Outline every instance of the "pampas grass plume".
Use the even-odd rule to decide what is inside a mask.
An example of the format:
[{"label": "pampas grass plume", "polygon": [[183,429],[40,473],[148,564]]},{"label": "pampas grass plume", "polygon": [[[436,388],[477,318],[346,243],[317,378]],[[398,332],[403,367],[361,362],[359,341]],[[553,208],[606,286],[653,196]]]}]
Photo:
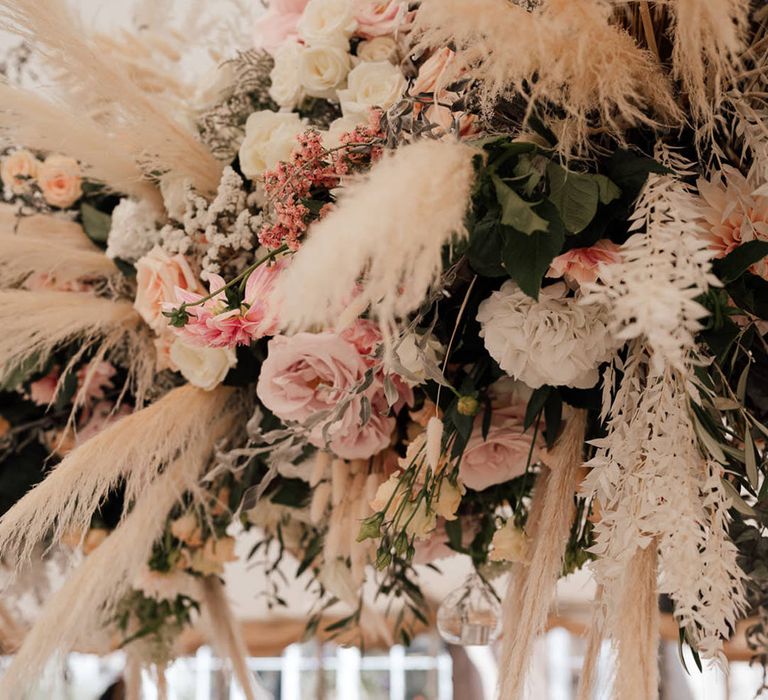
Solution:
[{"label": "pampas grass plume", "polygon": [[379,322],[386,338],[391,336],[396,319],[405,316],[420,305],[442,270],[441,250],[456,235],[465,236],[464,219],[474,175],[472,159],[476,151],[469,146],[453,141],[424,140],[403,147],[387,155],[373,167],[368,177],[350,185],[342,195],[336,209],[311,228],[309,237],[279,280],[276,290],[276,301],[282,326],[292,331],[316,325],[335,326],[341,317],[350,320],[349,305],[352,298],[356,314],[369,307]]}]

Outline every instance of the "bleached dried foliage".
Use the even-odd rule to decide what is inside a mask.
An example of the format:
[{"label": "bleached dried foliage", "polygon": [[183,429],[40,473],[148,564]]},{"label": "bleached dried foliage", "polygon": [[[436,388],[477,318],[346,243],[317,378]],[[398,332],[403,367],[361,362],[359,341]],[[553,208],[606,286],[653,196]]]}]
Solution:
[{"label": "bleached dried foliage", "polygon": [[[68,652],[78,643],[108,625],[116,605],[151,555],[153,544],[163,533],[170,511],[186,489],[196,483],[208,465],[216,442],[224,438],[233,426],[233,412],[223,411],[201,426],[194,438],[183,444],[173,441],[177,451],[164,472],[148,485],[128,516],[96,550],[90,555],[49,601],[0,681],[0,697],[20,697],[29,683],[29,678],[38,675],[49,659],[58,652]],[[109,467],[108,458],[91,466]],[[165,422],[166,435],[170,434],[170,422]]]},{"label": "bleached dried foliage", "polygon": [[[126,147],[139,163],[145,174],[171,172],[180,177],[189,179],[200,192],[213,192],[221,174],[221,166],[206,148],[180,123],[169,113],[162,101],[158,102],[133,81],[123,65],[98,50],[98,46],[68,9],[64,0],[50,0],[43,4],[35,0],[10,0],[0,6],[0,24],[36,46],[45,59],[65,78],[61,97],[69,100],[73,113],[90,116],[96,104],[103,127]],[[91,98],[86,104],[82,102],[82,93],[87,93]]]},{"label": "bleached dried foliage", "polygon": [[30,91],[0,83],[0,129],[5,140],[14,143],[22,143],[29,147],[49,152],[63,153],[81,161],[88,176],[102,182],[115,191],[149,199],[159,205],[161,201],[157,188],[146,180],[128,143],[120,139],[86,114],[63,103],[44,98]]},{"label": "bleached dried foliage", "polygon": [[126,301],[113,301],[85,293],[49,291],[30,291],[11,289],[0,291],[0,324],[4,330],[0,338],[0,381],[6,380],[22,363],[33,357],[40,367],[53,350],[75,340],[81,343],[78,357],[87,349],[98,344],[108,352],[126,343],[134,345],[137,352],[141,341],[139,333],[140,320],[131,303]]},{"label": "bleached dried foliage", "polygon": [[690,110],[694,118],[707,132],[712,126],[720,105],[723,89],[733,83],[745,45],[746,35],[749,23],[750,0],[669,0],[668,4],[672,17],[673,53],[673,71],[675,78],[679,79],[688,99]]},{"label": "bleached dried foliage", "polygon": [[676,169],[672,174],[651,174],[630,218],[630,230],[636,233],[621,247],[622,263],[602,267],[601,276],[605,284],[588,286],[582,302],[588,304],[601,304],[609,309],[613,330],[617,338],[624,340],[644,337],[651,352],[651,361],[658,374],[667,365],[683,370],[694,343],[694,336],[702,327],[700,321],[708,312],[695,299],[712,286],[721,286],[711,271],[711,252],[701,230],[701,215],[696,194],[679,178],[687,172],[685,162],[666,151],[662,158]]},{"label": "bleached dried foliage", "polygon": [[527,96],[530,106],[545,110],[553,106],[565,114],[565,120],[554,126],[560,138],[559,148],[565,153],[585,150],[592,117],[621,142],[624,129],[635,125],[653,126],[658,122],[676,122],[682,117],[674,99],[671,85],[654,56],[638,46],[626,31],[610,23],[614,4],[605,0],[551,0],[530,12],[505,0],[424,0],[416,19],[417,50],[453,45],[457,50],[457,59],[445,79],[447,83],[466,72],[479,80],[483,106],[488,113],[500,96],[514,92]]},{"label": "bleached dried foliage", "polygon": [[80,238],[50,235],[47,222],[56,220],[51,217],[39,216],[34,227],[26,226],[25,233],[17,232],[14,226],[8,228],[0,215],[0,288],[14,286],[34,275],[38,275],[62,287],[83,280],[103,279],[108,280],[117,276],[119,272],[113,261],[106,257],[103,252],[93,245],[77,224],[72,225],[80,231]]},{"label": "bleached dried foliage", "polygon": [[232,411],[226,406],[232,391],[224,387],[208,392],[186,385],[173,390],[155,403],[116,422],[74,450],[39,484],[31,490],[0,519],[0,554],[18,567],[31,557],[36,544],[50,534],[54,543],[66,532],[86,529],[93,513],[108,493],[124,479],[126,504],[138,503],[162,470],[182,453],[200,443],[205,444],[212,425],[227,415],[232,422]]},{"label": "bleached dried foliage", "polygon": [[[332,327],[341,319],[350,320],[368,307],[381,326],[386,339],[392,336],[396,319],[406,315],[419,307],[442,270],[441,249],[455,237],[465,236],[464,219],[474,175],[472,160],[476,150],[458,142],[425,140],[397,149],[375,165],[368,176],[346,188],[334,210],[311,228],[309,237],[278,282],[276,294],[282,327],[289,329],[305,328],[317,324]],[[343,258],[344,266],[336,264]]]},{"label": "bleached dried foliage", "polygon": [[579,409],[569,415],[564,429],[546,460],[551,471],[543,484],[543,496],[540,515],[544,527],[537,526],[532,541],[531,563],[524,572],[514,580],[514,585],[509,587],[504,604],[504,624],[501,658],[505,660],[499,676],[500,698],[522,698],[535,641],[545,628],[547,616],[554,597],[556,583],[562,571],[563,560],[575,512],[574,498],[583,461],[583,449],[586,426],[586,411]]}]

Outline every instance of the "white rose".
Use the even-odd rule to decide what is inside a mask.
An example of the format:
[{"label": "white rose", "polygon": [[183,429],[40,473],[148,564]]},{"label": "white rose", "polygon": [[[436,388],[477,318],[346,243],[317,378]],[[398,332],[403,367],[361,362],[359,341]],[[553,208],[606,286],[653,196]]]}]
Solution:
[{"label": "white rose", "polygon": [[545,385],[587,388],[594,386],[599,377],[598,368],[601,363],[608,360],[616,345],[607,325],[608,319],[604,307],[596,305],[579,305],[576,299],[562,296],[566,289],[564,284],[553,285],[542,290],[538,302],[527,295],[509,280],[479,306],[477,318],[481,325],[480,334],[489,353],[506,373],[533,388]]},{"label": "white rose", "polygon": [[213,348],[201,346],[193,346],[183,343],[180,339],[176,339],[170,348],[170,357],[181,373],[190,384],[205,390],[212,390],[222,382],[230,369],[236,364],[236,356],[233,348]]},{"label": "white rose", "polygon": [[[402,376],[410,385],[414,386],[425,382],[429,376],[428,367],[434,367],[438,365],[444,355],[445,349],[441,343],[432,335],[425,339],[422,335],[415,333],[410,333],[405,336],[397,347],[396,352],[397,359],[402,369],[406,370],[408,374]],[[397,372],[398,368],[392,368]]]},{"label": "white rose", "polygon": [[302,51],[299,66],[299,80],[309,96],[323,98],[330,98],[335,97],[335,90],[346,78],[351,66],[351,58],[346,49],[331,45],[320,44],[311,46]]},{"label": "white rose", "polygon": [[304,130],[304,126],[297,114],[293,113],[264,110],[250,114],[245,127],[245,137],[239,149],[240,166],[243,172],[249,179],[255,179],[266,170],[273,168],[279,161],[288,160],[296,144],[296,137]]},{"label": "white rose", "polygon": [[364,120],[357,117],[342,117],[331,122],[327,131],[321,133],[323,145],[326,149],[331,149],[338,148],[341,144],[341,135],[354,131],[357,126],[361,124],[366,124],[368,120]]},{"label": "white rose", "polygon": [[369,40],[363,41],[357,46],[357,55],[361,60],[371,62],[379,62],[386,61],[396,63],[398,58],[398,46],[396,41],[390,36],[380,36]]},{"label": "white rose", "polygon": [[300,44],[290,41],[279,47],[274,54],[274,66],[270,74],[271,84],[269,94],[276,103],[285,109],[293,109],[302,99],[302,88],[299,75],[301,56],[304,49]]},{"label": "white rose", "polygon": [[309,0],[297,25],[299,36],[308,44],[337,44],[346,43],[357,27],[357,23],[355,19],[355,8],[353,0]]},{"label": "white rose", "polygon": [[398,101],[404,93],[406,84],[405,79],[400,69],[386,61],[368,62],[364,61],[357,65],[348,75],[348,89],[338,91],[338,95],[344,116],[366,115],[371,107],[379,107],[386,110]]}]

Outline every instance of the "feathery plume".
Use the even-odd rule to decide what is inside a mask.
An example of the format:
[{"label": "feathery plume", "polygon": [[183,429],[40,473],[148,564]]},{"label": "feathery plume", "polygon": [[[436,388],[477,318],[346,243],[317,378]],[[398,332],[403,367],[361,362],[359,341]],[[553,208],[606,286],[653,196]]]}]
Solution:
[{"label": "feathery plume", "polygon": [[82,280],[97,279],[111,279],[117,276],[119,272],[113,261],[105,256],[103,252],[90,242],[80,227],[74,224],[80,231],[80,238],[49,235],[45,225],[45,219],[55,221],[52,217],[41,217],[35,233],[26,232],[22,234],[4,226],[0,216],[0,288],[14,286],[23,282],[32,275],[39,275],[59,286],[65,286]]},{"label": "feathery plume", "polygon": [[596,121],[620,140],[625,127],[642,125],[654,126],[658,119],[677,122],[682,117],[674,99],[671,85],[654,56],[638,46],[626,31],[610,23],[615,4],[606,0],[550,0],[531,12],[506,0],[424,0],[417,15],[414,30],[417,37],[417,51],[449,45],[456,46],[457,58],[445,82],[456,79],[466,72],[479,80],[483,106],[488,113],[500,96],[514,91],[528,98],[530,108],[546,109],[546,104],[553,104],[566,113],[565,121],[552,125],[560,136],[559,149],[565,153],[584,150],[588,137],[591,114],[596,114]]},{"label": "feathery plume", "polygon": [[430,288],[438,279],[442,268],[441,251],[454,235],[465,236],[464,219],[474,175],[472,161],[476,149],[453,141],[424,140],[402,147],[376,164],[366,178],[347,187],[334,211],[311,228],[309,237],[278,281],[275,292],[281,325],[289,330],[315,325],[334,326],[342,316],[348,321],[350,308],[361,314],[368,306],[381,325],[385,338],[391,337],[396,318],[405,316],[421,304]]},{"label": "feathery plume", "polygon": [[158,401],[116,422],[75,449],[40,483],[31,490],[0,518],[0,553],[18,568],[30,558],[36,545],[52,531],[52,542],[58,541],[65,532],[86,529],[93,513],[106,495],[124,479],[127,506],[134,503],[148,490],[159,473],[191,443],[204,442],[211,423],[228,414],[227,404],[232,389],[221,387],[209,393],[186,384],[171,391]]},{"label": "feathery plume", "polygon": [[[151,555],[153,545],[164,531],[168,515],[185,490],[195,484],[208,466],[216,442],[224,437],[233,426],[233,412],[223,412],[213,419],[195,436],[147,489],[126,518],[95,551],[90,554],[49,601],[0,681],[0,697],[19,697],[28,685],[28,678],[37,676],[55,652],[68,652],[81,640],[108,623],[116,605]],[[107,461],[96,466],[108,465]]]},{"label": "feathery plume", "polygon": [[247,700],[272,700],[272,695],[259,684],[247,665],[247,650],[240,631],[240,626],[234,615],[227,599],[225,590],[219,578],[210,575],[201,582],[202,596],[202,610],[211,633],[213,642],[221,658],[231,661],[233,673]]},{"label": "feathery plume", "polygon": [[687,94],[691,113],[708,130],[713,127],[724,89],[732,85],[740,64],[740,56],[745,48],[746,31],[749,25],[750,0],[672,0],[668,3],[673,19],[673,72]]},{"label": "feathery plume", "polygon": [[125,141],[108,132],[104,126],[79,110],[75,111],[67,105],[44,98],[29,91],[0,82],[0,130],[7,141],[24,144],[31,148],[64,154],[81,161],[88,176],[103,183],[112,190],[152,201],[158,208],[162,206],[162,201],[158,188],[146,179],[137,162],[138,153]]},{"label": "feathery plume", "polygon": [[[171,172],[182,178],[188,178],[197,190],[204,193],[214,192],[221,176],[222,167],[203,144],[169,114],[162,101],[157,102],[130,78],[121,62],[112,61],[99,50],[97,45],[73,15],[63,0],[50,0],[43,4],[36,0],[5,0],[0,5],[0,25],[35,45],[47,61],[59,71],[69,84],[62,94],[70,99],[72,108],[79,112],[99,107],[99,118],[118,140],[122,141],[140,163],[145,173]],[[83,91],[92,97],[92,102],[82,106]]]},{"label": "feathery plume", "polygon": [[142,341],[139,333],[140,319],[130,302],[109,300],[85,293],[50,291],[31,291],[11,289],[0,291],[0,323],[5,331],[0,336],[0,381],[6,381],[19,366],[30,358],[37,358],[37,363],[40,367],[54,349],[74,340],[82,342],[76,357],[81,357],[84,351],[98,343],[105,353],[127,343],[137,348]]},{"label": "feathery plume", "polygon": [[[576,409],[568,417],[564,430],[545,461],[550,468],[541,513],[541,522],[546,523],[546,528],[537,527],[532,546],[531,562],[524,578],[523,588],[520,592],[508,591],[504,606],[503,639],[500,667],[500,698],[521,698],[535,640],[544,629],[559,575],[575,512],[574,498],[583,461],[582,454],[586,428],[586,410]],[[522,603],[519,608],[511,609],[511,601]],[[522,582],[516,579],[516,588]]]}]

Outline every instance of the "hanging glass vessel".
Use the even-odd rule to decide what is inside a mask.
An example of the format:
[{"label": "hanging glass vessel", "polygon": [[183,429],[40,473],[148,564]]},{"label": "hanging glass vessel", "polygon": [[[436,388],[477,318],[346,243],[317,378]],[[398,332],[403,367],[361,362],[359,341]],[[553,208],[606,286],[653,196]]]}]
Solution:
[{"label": "hanging glass vessel", "polygon": [[465,646],[490,644],[498,638],[501,628],[501,605],[487,583],[474,572],[466,580],[462,586],[450,593],[438,608],[437,617],[438,630],[444,640],[450,643]]}]

